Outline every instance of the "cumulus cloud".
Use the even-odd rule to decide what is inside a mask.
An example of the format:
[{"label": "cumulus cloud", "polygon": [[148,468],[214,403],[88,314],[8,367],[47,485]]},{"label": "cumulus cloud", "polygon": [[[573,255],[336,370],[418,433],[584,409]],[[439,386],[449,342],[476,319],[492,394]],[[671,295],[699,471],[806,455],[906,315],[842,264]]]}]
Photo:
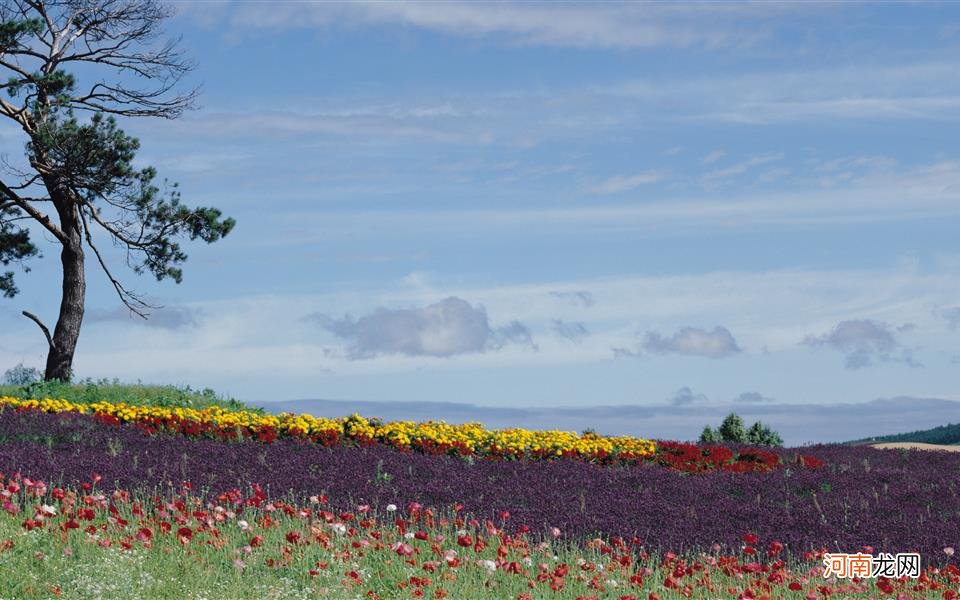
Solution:
[{"label": "cumulus cloud", "polygon": [[549,291],[550,296],[565,300],[576,306],[587,307],[593,306],[595,302],[592,293],[587,290],[575,290],[571,291]]},{"label": "cumulus cloud", "polygon": [[492,330],[491,341],[492,347],[499,348],[510,343],[529,346],[535,350],[539,349],[537,345],[534,341],[530,329],[519,321],[513,320],[508,325]]},{"label": "cumulus cloud", "polygon": [[640,351],[624,347],[611,347],[610,349],[613,353],[615,359],[624,358],[638,358],[643,355]]},{"label": "cumulus cloud", "polygon": [[707,397],[703,394],[696,394],[688,387],[684,386],[675,392],[668,400],[669,403],[675,406],[685,406],[706,401]]},{"label": "cumulus cloud", "polygon": [[384,354],[403,354],[413,356],[448,357],[461,354],[485,352],[511,343],[535,346],[529,329],[517,320],[503,327],[492,328],[483,306],[474,306],[459,297],[449,297],[441,301],[421,308],[390,309],[382,308],[357,319],[347,315],[339,319],[316,313],[307,316],[338,337],[353,342],[348,352],[351,358],[370,358]]},{"label": "cumulus cloud", "polygon": [[720,358],[731,356],[742,351],[729,330],[722,326],[717,326],[711,331],[693,327],[684,327],[670,337],[665,337],[654,331],[647,332],[642,346],[644,350],[657,354],[676,354]]},{"label": "cumulus cloud", "polygon": [[740,394],[740,395],[733,399],[733,403],[758,403],[773,402],[775,399],[771,397],[765,396],[758,392],[754,391],[748,391]]},{"label": "cumulus cloud", "polygon": [[878,362],[899,362],[914,367],[921,366],[913,357],[910,349],[902,345],[895,334],[901,332],[901,328],[895,328],[885,323],[868,319],[840,321],[830,332],[818,336],[808,335],[800,344],[814,348],[828,347],[842,352],[845,356],[844,368],[854,370],[871,366]]},{"label": "cumulus cloud", "polygon": [[939,310],[939,316],[948,322],[947,323],[951,330],[955,331],[960,330],[960,306]]},{"label": "cumulus cloud", "polygon": [[590,333],[582,322],[565,322],[559,319],[552,320],[552,330],[559,336],[578,344],[586,337],[590,335]]},{"label": "cumulus cloud", "polygon": [[173,330],[180,330],[198,326],[202,319],[202,313],[198,309],[181,306],[162,307],[151,311],[148,318],[144,319],[133,313],[126,307],[121,306],[111,310],[95,309],[90,309],[85,312],[84,318],[86,322],[91,323],[119,322],[136,324],[153,328]]}]

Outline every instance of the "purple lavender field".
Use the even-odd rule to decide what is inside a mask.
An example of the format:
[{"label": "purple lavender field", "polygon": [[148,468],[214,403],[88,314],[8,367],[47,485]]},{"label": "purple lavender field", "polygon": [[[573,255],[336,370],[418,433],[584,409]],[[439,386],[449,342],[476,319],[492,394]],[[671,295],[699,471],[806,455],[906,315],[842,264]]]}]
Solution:
[{"label": "purple lavender field", "polygon": [[649,548],[683,551],[713,546],[739,547],[741,534],[751,531],[766,539],[780,539],[792,554],[823,547],[829,550],[855,551],[866,545],[877,551],[920,551],[928,561],[941,561],[944,547],[960,543],[960,453],[888,450],[832,445],[804,447],[803,452],[827,461],[822,469],[802,469],[788,464],[795,450],[780,450],[788,466],[768,473],[743,474],[719,472],[696,475],[679,473],[661,466],[607,467],[567,460],[545,462],[466,460],[460,458],[406,453],[387,448],[323,447],[289,440],[271,444],[193,440],[177,436],[149,436],[132,427],[111,427],[76,415],[0,412],[0,473],[18,472],[64,486],[89,480],[93,472],[102,475],[101,486],[147,491],[188,482],[213,494],[259,482],[274,497],[304,497],[325,492],[335,508],[352,509],[359,503],[405,506],[412,501],[442,509],[461,501],[466,511],[481,518],[509,510],[514,527],[524,524],[539,532],[557,526],[567,538],[590,536],[639,536]]}]

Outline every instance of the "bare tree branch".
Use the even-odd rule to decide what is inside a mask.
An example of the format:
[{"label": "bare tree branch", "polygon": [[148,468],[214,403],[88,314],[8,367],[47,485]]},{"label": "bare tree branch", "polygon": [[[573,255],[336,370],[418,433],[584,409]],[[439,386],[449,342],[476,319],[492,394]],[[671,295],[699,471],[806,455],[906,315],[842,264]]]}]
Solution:
[{"label": "bare tree branch", "polygon": [[4,194],[22,210],[39,222],[62,243],[67,243],[67,237],[55,223],[48,216],[37,209],[28,201],[20,197],[10,188],[0,180],[0,191]]},{"label": "bare tree branch", "polygon": [[81,209],[80,214],[83,225],[85,238],[88,246],[92,249],[102,269],[115,289],[120,299],[129,310],[144,319],[149,318],[149,313],[145,312],[145,309],[156,309],[157,307],[148,303],[140,296],[126,289],[112,274],[99,250],[94,243],[90,231],[84,212]]},{"label": "bare tree branch", "polygon": [[44,334],[47,340],[48,344],[51,348],[55,348],[55,345],[53,341],[49,330],[38,317],[29,311],[23,310],[22,313],[23,315],[32,320],[38,325]]}]

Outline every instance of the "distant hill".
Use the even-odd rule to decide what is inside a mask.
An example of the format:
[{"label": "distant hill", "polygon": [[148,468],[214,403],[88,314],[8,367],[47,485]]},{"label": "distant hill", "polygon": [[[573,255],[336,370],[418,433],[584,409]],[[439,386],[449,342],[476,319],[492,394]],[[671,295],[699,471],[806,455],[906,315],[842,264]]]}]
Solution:
[{"label": "distant hill", "polygon": [[946,445],[951,445],[960,444],[960,423],[956,424],[949,424],[924,430],[919,430],[906,433],[878,436],[847,442],[849,444],[858,444],[892,442],[915,442]]}]

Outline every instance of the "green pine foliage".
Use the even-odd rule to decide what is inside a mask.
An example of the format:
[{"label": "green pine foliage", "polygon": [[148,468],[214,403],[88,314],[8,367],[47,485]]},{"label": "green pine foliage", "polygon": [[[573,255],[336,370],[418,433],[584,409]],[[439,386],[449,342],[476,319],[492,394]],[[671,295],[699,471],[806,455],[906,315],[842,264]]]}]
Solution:
[{"label": "green pine foliage", "polygon": [[755,422],[751,427],[747,428],[741,417],[734,413],[730,413],[716,430],[706,425],[698,440],[702,443],[736,443],[779,447],[784,444],[779,434],[768,426],[759,421]]}]

